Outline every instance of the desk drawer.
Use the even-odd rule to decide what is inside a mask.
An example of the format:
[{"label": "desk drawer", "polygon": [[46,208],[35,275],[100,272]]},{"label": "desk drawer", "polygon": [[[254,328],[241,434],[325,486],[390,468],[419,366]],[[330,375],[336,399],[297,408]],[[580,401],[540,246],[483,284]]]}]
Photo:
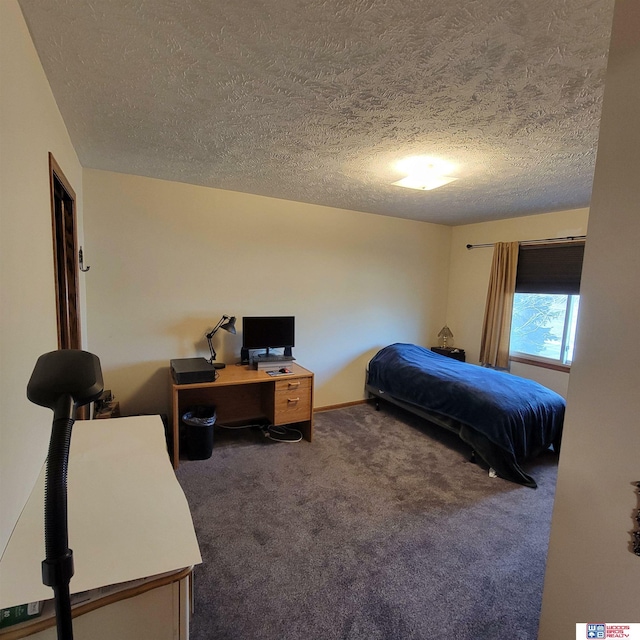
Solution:
[{"label": "desk drawer", "polygon": [[279,425],[302,421],[310,419],[311,413],[311,378],[294,378],[296,379],[280,380],[276,381],[275,401],[274,424]]}]

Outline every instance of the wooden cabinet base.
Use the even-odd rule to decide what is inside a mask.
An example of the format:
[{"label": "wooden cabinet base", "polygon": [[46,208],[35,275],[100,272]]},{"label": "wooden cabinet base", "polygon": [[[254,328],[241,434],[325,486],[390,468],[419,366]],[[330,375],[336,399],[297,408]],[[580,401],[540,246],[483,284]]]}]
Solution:
[{"label": "wooden cabinet base", "polygon": [[[191,583],[192,567],[121,586],[113,590],[106,589],[104,595],[87,593],[88,601],[77,604],[72,609],[74,640],[110,640],[117,638],[124,640],[188,640],[191,609]],[[47,601],[42,615],[35,619],[4,629],[0,633],[0,640],[19,640],[26,637],[32,640],[57,640],[56,622],[53,601]]]}]

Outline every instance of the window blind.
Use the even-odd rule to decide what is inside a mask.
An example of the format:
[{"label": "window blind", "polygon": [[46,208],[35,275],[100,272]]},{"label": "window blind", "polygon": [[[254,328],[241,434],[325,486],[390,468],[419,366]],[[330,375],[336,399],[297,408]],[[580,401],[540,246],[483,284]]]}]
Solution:
[{"label": "window blind", "polygon": [[584,242],[573,242],[544,245],[521,245],[519,249],[515,292],[520,293],[540,293],[574,295],[579,294],[584,250]]}]

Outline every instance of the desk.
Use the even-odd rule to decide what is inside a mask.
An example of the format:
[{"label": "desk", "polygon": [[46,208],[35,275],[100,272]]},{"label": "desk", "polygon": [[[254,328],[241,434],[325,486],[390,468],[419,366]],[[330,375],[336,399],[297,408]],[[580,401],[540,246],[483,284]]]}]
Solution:
[{"label": "desk", "polygon": [[295,424],[305,439],[311,442],[313,435],[313,373],[296,364],[288,366],[293,373],[276,376],[271,376],[265,371],[259,371],[244,365],[230,365],[217,371],[219,375],[216,381],[212,382],[185,384],[172,384],[173,465],[176,470],[179,465],[179,427],[183,413],[192,405],[216,405],[217,422],[228,425],[237,425],[263,419],[274,425]]},{"label": "desk", "polygon": [[[74,424],[69,457],[68,491],[69,544],[74,552],[75,573],[70,582],[71,595],[121,585],[107,597],[93,597],[90,603],[74,608],[74,634],[79,640],[111,638],[155,640],[188,637],[189,567],[202,562],[188,504],[167,457],[163,423],[159,416],[140,416],[113,419],[78,421]],[[52,589],[42,584],[41,563],[45,555],[44,534],[44,489],[45,471],[44,467],[17,523],[0,562],[0,608],[53,598]],[[55,621],[44,616],[0,631],[0,639],[36,635],[37,639],[55,638]],[[159,617],[165,630],[159,631]]]}]

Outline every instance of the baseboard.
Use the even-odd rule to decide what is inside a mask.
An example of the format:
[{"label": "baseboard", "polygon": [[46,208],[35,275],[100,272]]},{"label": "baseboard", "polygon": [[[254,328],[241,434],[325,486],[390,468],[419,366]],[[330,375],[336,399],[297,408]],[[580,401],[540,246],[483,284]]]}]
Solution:
[{"label": "baseboard", "polygon": [[363,399],[359,400],[350,402],[324,406],[322,407],[317,407],[313,409],[313,412],[316,413],[353,406],[367,403],[367,400]]}]

